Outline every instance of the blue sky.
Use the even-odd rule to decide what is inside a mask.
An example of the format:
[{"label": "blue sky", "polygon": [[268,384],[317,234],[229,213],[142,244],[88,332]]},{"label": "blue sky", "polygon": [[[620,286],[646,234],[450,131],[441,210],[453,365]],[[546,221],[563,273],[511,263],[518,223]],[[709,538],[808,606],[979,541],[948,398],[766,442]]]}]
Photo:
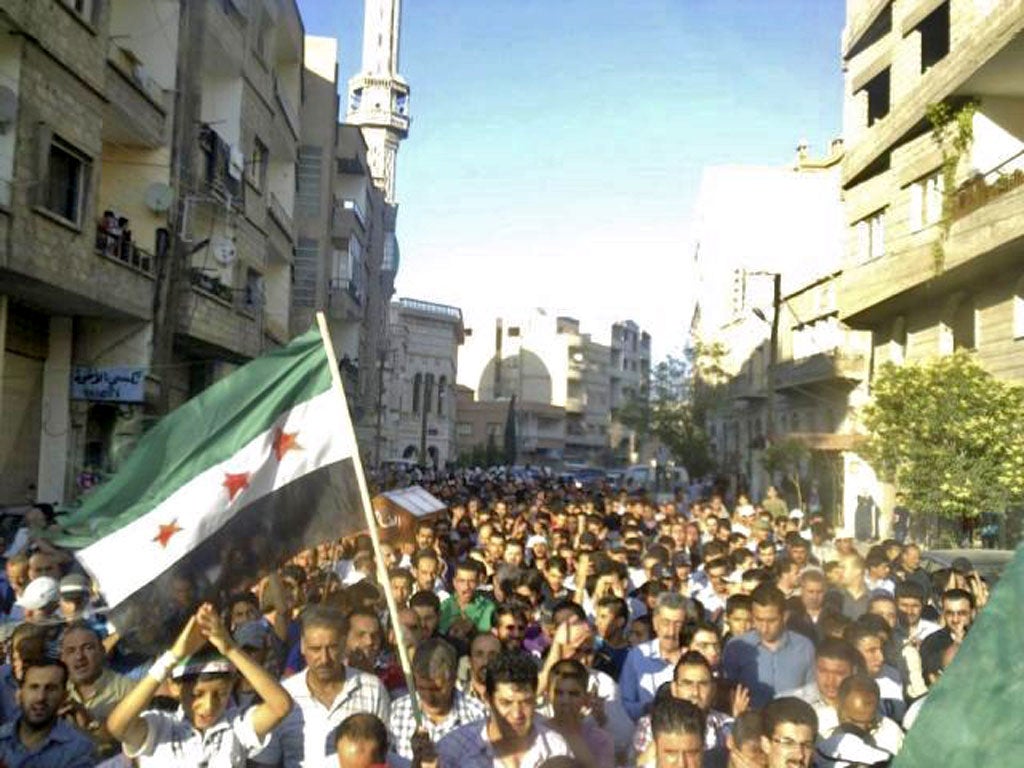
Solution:
[{"label": "blue sky", "polygon": [[[402,252],[397,294],[463,306],[467,324],[485,323],[496,313],[540,306],[577,317],[599,338],[613,319],[632,317],[653,332],[656,356],[678,350],[684,342],[691,304],[689,222],[704,166],[720,164],[788,164],[803,137],[820,153],[841,129],[842,87],[839,51],[845,0],[404,0],[400,69],[411,85],[412,130],[398,157],[399,234]],[[298,0],[307,33],[339,38],[342,82],[360,69],[362,0]]]}]

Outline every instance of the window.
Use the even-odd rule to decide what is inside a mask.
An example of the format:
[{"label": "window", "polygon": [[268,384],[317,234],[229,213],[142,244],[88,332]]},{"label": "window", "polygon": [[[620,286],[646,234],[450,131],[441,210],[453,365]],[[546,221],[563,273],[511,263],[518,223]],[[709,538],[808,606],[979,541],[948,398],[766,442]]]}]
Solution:
[{"label": "window", "polygon": [[958,350],[962,349],[971,350],[976,349],[977,335],[977,311],[973,299],[965,298],[958,303],[953,313],[951,326],[953,349]]},{"label": "window", "polygon": [[305,145],[299,148],[296,172],[296,195],[295,204],[296,210],[308,216],[319,216],[321,208],[321,192],[323,148],[319,146]]},{"label": "window", "polygon": [[434,375],[429,373],[424,376],[423,397],[424,410],[425,414],[429,414],[431,410],[431,403],[433,402],[434,392]]},{"label": "window", "polygon": [[1024,338],[1024,275],[1017,282],[1013,298],[1013,338],[1019,340]]},{"label": "window", "polygon": [[888,115],[890,108],[890,69],[888,67],[866,84],[863,89],[867,95],[868,106],[867,115],[867,126],[871,126]]},{"label": "window", "polygon": [[856,223],[855,228],[858,241],[858,255],[864,261],[881,257],[885,252],[885,209],[882,209]]},{"label": "window", "polygon": [[941,171],[937,171],[912,184],[910,190],[911,195],[910,204],[910,227],[914,232],[937,223],[942,219],[943,212],[944,181]]},{"label": "window", "polygon": [[414,376],[413,384],[412,403],[412,409],[413,413],[419,413],[420,409],[420,405],[422,385],[422,374],[418,373]]},{"label": "window", "polygon": [[247,268],[246,273],[246,279],[244,297],[244,305],[246,309],[253,310],[257,309],[263,305],[263,299],[264,287],[262,275],[257,271],[251,268]]},{"label": "window", "polygon": [[95,0],[63,0],[64,5],[73,11],[84,20],[90,23],[94,21],[96,7]]},{"label": "window", "polygon": [[267,147],[258,137],[254,137],[253,148],[250,163],[249,182],[258,190],[262,191],[265,185],[269,158],[269,152]]},{"label": "window", "polygon": [[48,210],[75,224],[80,224],[85,201],[87,175],[89,163],[84,156],[54,136],[49,147],[44,207]]},{"label": "window", "polygon": [[445,400],[447,396],[447,378],[443,375],[439,377],[438,384],[437,411],[438,416],[445,416]]},{"label": "window", "polygon": [[456,432],[457,436],[462,437],[468,437],[472,435],[473,431],[471,423],[465,422],[459,422],[456,426]]},{"label": "window", "polygon": [[944,58],[950,51],[950,2],[945,2],[920,22],[918,28],[921,40],[921,73],[925,72]]}]

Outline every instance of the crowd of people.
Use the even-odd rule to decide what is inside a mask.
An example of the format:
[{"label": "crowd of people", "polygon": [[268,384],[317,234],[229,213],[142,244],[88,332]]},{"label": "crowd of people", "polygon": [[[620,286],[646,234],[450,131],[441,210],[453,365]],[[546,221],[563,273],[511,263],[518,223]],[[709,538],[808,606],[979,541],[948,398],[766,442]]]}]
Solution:
[{"label": "crowd of people", "polygon": [[[408,540],[384,539],[378,550],[366,533],[326,542],[300,553],[234,594],[206,594],[189,582],[176,587],[174,611],[153,605],[153,612],[180,617],[159,654],[143,657],[125,650],[122,635],[98,608],[98,594],[71,554],[49,544],[50,510],[33,508],[7,546],[0,594],[7,662],[0,670],[0,766],[38,768],[92,766],[217,766],[485,768],[747,767],[888,765],[988,597],[988,586],[966,560],[932,573],[922,570],[919,546],[894,540],[858,543],[851,532],[787,506],[771,487],[760,502],[690,491],[665,502],[604,483],[586,487],[550,476],[466,471],[424,474],[419,482],[446,505],[446,511],[419,520]],[[385,587],[393,597],[395,621],[386,604]]]}]

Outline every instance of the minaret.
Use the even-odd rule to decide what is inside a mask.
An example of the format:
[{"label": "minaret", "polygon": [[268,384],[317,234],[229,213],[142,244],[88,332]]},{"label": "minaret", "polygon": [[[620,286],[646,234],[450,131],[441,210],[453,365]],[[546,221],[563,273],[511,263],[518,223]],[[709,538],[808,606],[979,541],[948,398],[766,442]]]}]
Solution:
[{"label": "minaret", "polygon": [[368,160],[375,184],[383,189],[388,203],[395,203],[395,165],[399,142],[409,134],[409,86],[398,72],[401,0],[365,0],[365,9],[362,72],[349,81],[349,101],[346,122],[361,126],[368,149]]}]

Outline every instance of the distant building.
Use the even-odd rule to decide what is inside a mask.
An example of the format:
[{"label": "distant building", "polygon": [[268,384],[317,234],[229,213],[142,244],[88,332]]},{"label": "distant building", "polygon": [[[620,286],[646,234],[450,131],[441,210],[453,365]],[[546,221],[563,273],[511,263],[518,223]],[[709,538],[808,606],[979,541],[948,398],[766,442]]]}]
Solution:
[{"label": "distant building", "polygon": [[414,299],[403,298],[390,305],[390,329],[388,353],[379,374],[385,382],[378,436],[373,449],[379,460],[394,458],[411,459],[425,465],[442,467],[456,458],[456,394],[458,350],[465,338],[461,312],[458,308]]},{"label": "distant building", "polygon": [[[841,276],[842,209],[838,182],[844,144],[836,141],[826,157],[814,160],[802,144],[792,168],[734,167],[707,170],[697,206],[698,234],[694,265],[700,280],[691,341],[720,347],[725,378],[716,382],[721,396],[706,425],[718,465],[732,483],[733,490],[761,499],[768,484],[782,485],[782,476],[771,477],[761,464],[773,430],[775,439],[797,438],[820,457],[813,465],[830,469],[814,472],[810,462],[801,469],[805,497],[839,516],[848,505],[843,477],[874,475],[856,456],[857,434],[856,409],[866,398],[871,345],[867,335],[847,329],[838,318],[837,286]],[[775,370],[771,371],[771,327],[775,311],[773,291],[774,274],[781,275]],[[774,377],[774,398],[769,397],[769,379]],[[789,489],[790,502],[797,501],[793,489]]]},{"label": "distant building", "polygon": [[[474,392],[478,403],[506,402],[515,395],[519,426],[521,459],[553,464],[563,461],[600,464],[616,463],[613,447],[629,437],[623,432],[614,446],[611,441],[613,396],[623,401],[631,392],[643,389],[650,371],[650,337],[630,321],[614,326],[611,345],[603,344],[581,330],[579,321],[570,317],[553,317],[539,309],[521,318],[495,318],[493,328],[484,324],[471,329],[460,355],[460,382]],[[532,429],[536,425],[536,439],[525,437]]]}]

